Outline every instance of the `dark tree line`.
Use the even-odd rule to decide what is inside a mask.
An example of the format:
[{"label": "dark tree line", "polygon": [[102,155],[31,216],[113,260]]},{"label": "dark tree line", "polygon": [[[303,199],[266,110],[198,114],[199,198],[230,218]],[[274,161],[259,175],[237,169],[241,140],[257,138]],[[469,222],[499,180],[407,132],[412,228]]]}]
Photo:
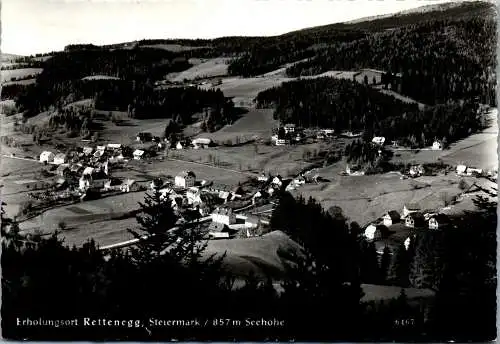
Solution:
[{"label": "dark tree line", "polygon": [[275,87],[261,92],[256,96],[257,107],[275,107],[274,117],[284,123],[294,123],[303,127],[316,127],[333,128],[339,131],[347,129],[354,130],[377,130],[381,128],[381,121],[387,117],[396,116],[407,111],[414,111],[418,109],[416,105],[404,103],[367,86],[358,84],[349,80],[321,77],[323,78],[298,80],[284,83],[279,87]]},{"label": "dark tree line", "polygon": [[[186,69],[191,66],[182,55],[159,49],[104,50],[103,48],[94,50],[79,50],[57,54],[44,62],[44,70],[37,76],[35,84],[26,86],[16,98],[16,104],[21,111],[25,111],[29,114],[35,114],[45,111],[52,105],[60,103],[64,98],[73,94],[76,100],[81,99],[88,90],[95,86],[89,87],[82,86],[82,78],[97,75],[103,75],[141,84],[164,78],[169,72],[178,72]],[[96,83],[105,89],[109,89],[109,82]]]}]

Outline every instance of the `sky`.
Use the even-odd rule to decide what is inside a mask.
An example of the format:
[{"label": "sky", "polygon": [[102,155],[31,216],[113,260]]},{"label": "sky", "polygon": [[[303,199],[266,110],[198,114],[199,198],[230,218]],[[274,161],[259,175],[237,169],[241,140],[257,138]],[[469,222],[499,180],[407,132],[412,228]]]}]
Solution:
[{"label": "sky", "polygon": [[242,36],[275,35],[303,28],[351,20],[363,17],[391,13],[426,5],[448,2],[450,0],[1,0],[1,52],[6,53],[25,55],[61,50],[68,44],[89,43],[100,45],[145,39],[164,38],[212,38],[224,36]]}]

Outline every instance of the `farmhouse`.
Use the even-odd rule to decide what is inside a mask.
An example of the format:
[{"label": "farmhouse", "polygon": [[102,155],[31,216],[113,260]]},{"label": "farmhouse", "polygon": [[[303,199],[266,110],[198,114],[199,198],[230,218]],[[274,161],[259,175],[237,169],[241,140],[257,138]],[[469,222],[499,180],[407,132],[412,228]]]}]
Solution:
[{"label": "farmhouse", "polygon": [[49,151],[45,151],[41,153],[40,158],[40,162],[45,163],[53,162],[54,160],[55,155],[51,152]]},{"label": "farmhouse", "polygon": [[94,170],[96,170],[92,167],[87,167],[83,170],[82,175],[82,177],[86,175],[90,177],[91,176],[94,174]]},{"label": "farmhouse", "polygon": [[179,174],[179,175],[175,176],[174,182],[176,186],[184,188],[186,188],[194,186],[196,178],[195,174],[191,171],[184,171]]},{"label": "farmhouse", "polygon": [[266,173],[264,173],[260,174],[257,178],[257,180],[260,182],[268,182],[270,178],[270,176],[265,174]]},{"label": "farmhouse", "polygon": [[205,148],[209,147],[210,143],[211,145],[211,140],[207,138],[198,138],[193,140],[192,141],[192,145],[196,148],[202,147]]},{"label": "farmhouse", "polygon": [[441,142],[436,140],[437,141],[434,141],[432,146],[432,150],[442,150],[442,144]]},{"label": "farmhouse", "polygon": [[56,173],[58,176],[65,177],[70,173],[70,169],[68,164],[62,164],[58,166],[56,170]]},{"label": "farmhouse", "polygon": [[425,220],[424,215],[420,212],[416,211],[409,214],[408,215],[405,219],[405,225],[408,227],[412,228],[419,227],[423,227],[425,224]]},{"label": "farmhouse", "polygon": [[186,193],[186,199],[187,197],[188,204],[201,203],[202,203],[201,196],[200,198],[201,193],[198,187],[189,187]]},{"label": "farmhouse", "polygon": [[176,147],[177,150],[182,150],[183,148],[183,146],[181,142],[179,142],[181,141],[177,142]]},{"label": "farmhouse", "polygon": [[484,172],[483,171],[482,169],[474,168],[469,167],[468,169],[467,167],[466,174],[470,176],[473,175],[480,175]]},{"label": "farmhouse", "polygon": [[107,146],[107,148],[115,150],[123,148],[122,147],[122,145],[117,143],[109,143]]},{"label": "farmhouse", "polygon": [[294,124],[288,123],[290,124],[285,124],[284,129],[286,134],[295,132],[296,127],[295,124]]},{"label": "farmhouse", "polygon": [[321,131],[324,135],[328,137],[333,136],[334,132],[335,132],[334,129],[322,129]]},{"label": "farmhouse", "polygon": [[236,217],[231,208],[216,208],[214,212],[213,212],[211,216],[213,222],[221,223],[227,225],[233,224],[236,223]]},{"label": "farmhouse", "polygon": [[409,204],[405,204],[403,210],[402,218],[405,218],[410,214],[421,210],[420,206],[418,204],[414,203],[407,203]]},{"label": "farmhouse", "polygon": [[58,153],[54,158],[54,164],[56,164],[58,165],[66,163],[67,158],[66,154],[62,153]]},{"label": "farmhouse", "polygon": [[383,224],[388,227],[396,223],[400,222],[401,217],[400,216],[399,212],[395,211],[396,210],[391,210],[383,216]]},{"label": "farmhouse", "polygon": [[385,141],[385,137],[375,137],[372,139],[372,143],[379,145],[384,145]]},{"label": "farmhouse", "polygon": [[458,165],[456,168],[456,172],[457,174],[461,174],[465,173],[467,169],[466,165]]},{"label": "farmhouse", "polygon": [[140,186],[136,181],[131,179],[127,179],[120,187],[120,190],[123,192],[133,192],[138,191],[140,190]]},{"label": "farmhouse", "polygon": [[144,152],[145,151],[141,150],[138,149],[133,152],[133,156],[135,160],[140,160],[144,154]]},{"label": "farmhouse", "polygon": [[283,178],[279,175],[275,176],[272,180],[271,184],[276,187],[278,187],[278,188],[282,186],[283,182],[282,183]]},{"label": "farmhouse", "polygon": [[306,183],[306,182],[305,178],[301,175],[293,179],[293,183],[296,185],[302,185]]},{"label": "farmhouse", "polygon": [[93,151],[93,148],[91,147],[83,147],[83,154],[86,156],[91,155]]},{"label": "farmhouse", "polygon": [[436,214],[430,217],[429,222],[428,220],[429,228],[435,230],[444,228],[450,225],[450,220],[448,216],[444,214],[440,213],[441,214]]},{"label": "farmhouse", "polygon": [[417,177],[422,176],[425,172],[425,171],[422,165],[414,165],[410,167],[409,174],[412,177]]},{"label": "farmhouse", "polygon": [[278,138],[276,141],[276,145],[288,145],[292,142],[288,139]]},{"label": "farmhouse", "polygon": [[360,83],[365,83],[371,85],[377,85],[382,83],[382,76],[386,73],[384,72],[379,70],[371,69],[361,69],[360,72],[356,73],[354,77],[355,80]]}]

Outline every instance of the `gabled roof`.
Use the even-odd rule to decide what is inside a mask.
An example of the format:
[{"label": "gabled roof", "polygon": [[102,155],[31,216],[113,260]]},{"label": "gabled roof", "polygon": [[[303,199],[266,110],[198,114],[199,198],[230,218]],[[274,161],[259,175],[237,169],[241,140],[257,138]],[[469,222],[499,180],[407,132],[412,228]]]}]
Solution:
[{"label": "gabled roof", "polygon": [[232,215],[233,213],[232,209],[230,208],[216,208],[213,214],[224,215]]}]

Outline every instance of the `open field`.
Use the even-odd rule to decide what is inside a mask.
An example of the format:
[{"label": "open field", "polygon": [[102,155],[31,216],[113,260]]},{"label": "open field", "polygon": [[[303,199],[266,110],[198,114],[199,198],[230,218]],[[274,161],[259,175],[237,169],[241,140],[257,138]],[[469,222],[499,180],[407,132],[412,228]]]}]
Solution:
[{"label": "open field", "polygon": [[224,261],[226,269],[240,276],[248,275],[252,271],[258,276],[263,277],[268,273],[274,278],[279,278],[283,273],[285,268],[282,260],[278,255],[278,250],[290,250],[293,252],[299,253],[301,249],[299,245],[289,238],[287,235],[280,231],[275,231],[259,237],[245,239],[213,240],[209,241],[205,255],[218,254],[223,254],[225,251],[227,255]]},{"label": "open field", "polygon": [[190,59],[189,62],[194,65],[186,70],[179,73],[172,73],[166,78],[172,81],[182,81],[185,79],[189,80],[193,80],[199,78],[208,78],[216,76],[223,76],[227,75],[228,67],[227,62],[231,59],[227,58],[215,58],[211,59]]},{"label": "open field", "polygon": [[[223,79],[222,84],[214,87],[213,88],[217,88],[223,91],[224,95],[228,97],[234,97],[233,102],[238,106],[251,106],[255,97],[260,92],[273,87],[281,85],[284,82],[293,80],[296,78],[276,77],[263,77],[243,78],[232,77]],[[203,85],[202,88],[212,88],[211,85]]]},{"label": "open field", "polygon": [[[57,229],[58,223],[62,220],[70,227],[77,225],[87,225],[91,222],[99,222],[109,220],[114,217],[118,217],[135,210],[139,209],[138,202],[144,200],[145,192],[135,192],[131,193],[125,193],[100,199],[82,202],[63,206],[48,210],[42,214],[33,218],[20,223],[20,229],[23,231],[31,231],[35,229],[39,229],[44,232],[51,232]],[[91,237],[85,231],[82,236],[89,238]]]},{"label": "open field", "polygon": [[190,159],[197,162],[209,163],[216,159],[222,166],[244,171],[251,170],[257,172],[265,171],[284,176],[294,176],[312,164],[304,160],[305,153],[309,151],[311,154],[316,151],[327,150],[330,146],[327,144],[321,144],[307,144],[291,146],[269,146],[260,144],[256,145],[251,144],[233,147],[227,147],[223,146],[214,148],[193,150],[185,150],[173,151],[174,156],[184,159]]},{"label": "open field", "polygon": [[8,81],[3,83],[3,86],[18,84],[21,85],[27,85],[34,84],[36,81],[35,77],[30,79],[19,80],[13,81]]},{"label": "open field", "polygon": [[458,186],[459,177],[453,174],[445,176],[427,177],[412,179],[400,179],[400,175],[396,173],[391,173],[379,175],[351,176],[341,176],[330,173],[325,169],[318,169],[320,175],[331,180],[331,183],[307,184],[293,192],[302,194],[306,198],[311,196],[319,201],[325,209],[334,206],[340,206],[350,221],[356,221],[362,226],[382,216],[386,211],[393,210],[401,211],[405,203],[413,202],[418,204],[424,209],[438,209],[444,207],[443,195],[445,194],[450,197],[462,193]]},{"label": "open field", "polygon": [[0,79],[3,83],[5,80],[5,82],[9,81],[13,78],[22,78],[27,76],[41,73],[43,69],[41,68],[20,68],[22,69],[5,70],[1,70],[0,73]]},{"label": "open field", "polygon": [[497,140],[498,134],[497,109],[493,109],[487,114],[491,121],[490,127],[479,133],[471,135],[466,138],[451,144],[449,148],[441,151],[423,150],[417,152],[407,151],[395,151],[395,156],[393,161],[401,161],[415,163],[430,163],[438,161],[439,158],[445,163],[454,166],[461,164],[489,170],[498,168],[498,155],[497,151],[498,145]]},{"label": "open field", "polygon": [[250,108],[247,113],[245,113],[231,125],[227,125],[218,131],[211,133],[203,133],[196,136],[199,137],[206,137],[216,141],[220,141],[223,142],[227,140],[233,140],[240,136],[241,143],[242,142],[256,137],[269,140],[272,134],[272,129],[278,126],[278,121],[273,119],[273,109],[256,109]]}]

